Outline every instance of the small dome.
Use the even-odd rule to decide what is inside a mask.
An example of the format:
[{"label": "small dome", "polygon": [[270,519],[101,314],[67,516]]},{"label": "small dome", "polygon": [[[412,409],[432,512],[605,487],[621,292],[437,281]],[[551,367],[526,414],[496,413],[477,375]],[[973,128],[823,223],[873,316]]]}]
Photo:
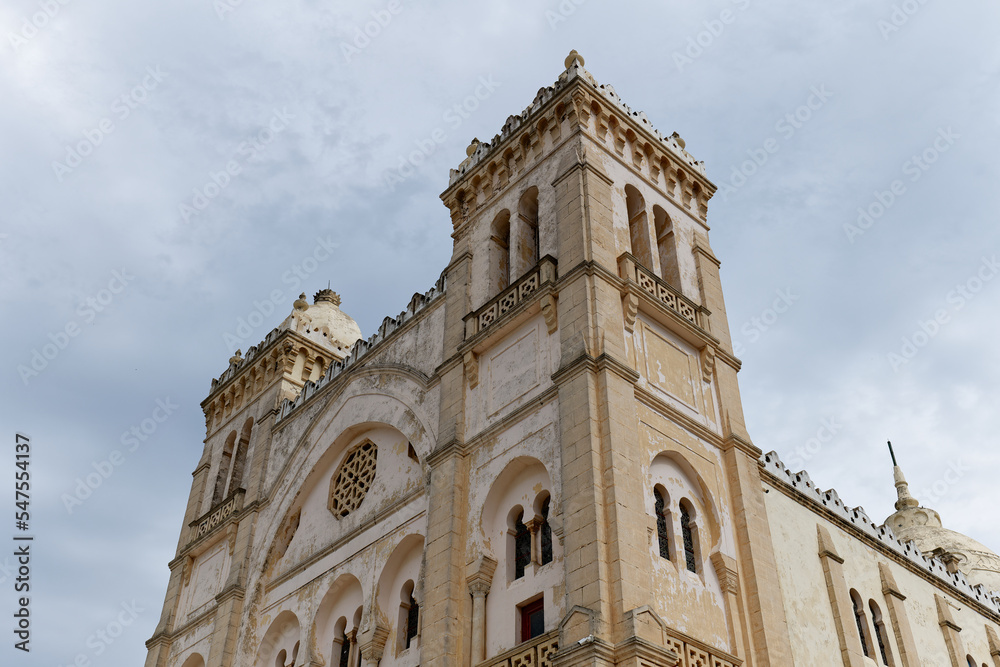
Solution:
[{"label": "small dome", "polygon": [[279,328],[283,330],[290,330],[303,335],[315,342],[341,352],[339,356],[343,357],[356,341],[363,337],[361,331],[355,320],[339,309],[341,297],[330,289],[322,289],[315,294],[312,306],[307,303],[304,293],[295,301],[292,312]]},{"label": "small dome", "polygon": [[910,495],[907,483],[900,468],[894,465],[894,476],[898,499],[895,506],[897,511],[886,519],[885,523],[902,542],[913,541],[923,554],[936,556],[945,562],[948,567],[962,571],[973,586],[981,584],[991,591],[1000,591],[1000,556],[973,538],[943,527],[940,516],[935,510],[920,506],[918,501]]}]

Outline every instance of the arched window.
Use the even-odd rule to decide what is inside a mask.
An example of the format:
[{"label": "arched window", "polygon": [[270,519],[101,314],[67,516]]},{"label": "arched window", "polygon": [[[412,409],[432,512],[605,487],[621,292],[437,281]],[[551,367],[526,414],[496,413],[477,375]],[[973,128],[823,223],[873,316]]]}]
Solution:
[{"label": "arched window", "polygon": [[540,564],[543,565],[550,563],[553,559],[552,531],[548,520],[550,501],[550,497],[546,497],[542,504],[541,511],[541,515],[542,519],[539,530],[540,544]]},{"label": "arched window", "polygon": [[299,647],[300,643],[298,641],[294,644],[289,665],[293,666],[296,664]]},{"label": "arched window", "polygon": [[654,226],[656,237],[661,276],[665,281],[677,290],[681,290],[680,275],[677,257],[676,239],[672,222],[665,210],[658,205],[654,205],[653,210]]},{"label": "arched window", "polygon": [[531,535],[529,530],[523,521],[523,510],[517,514],[514,529],[515,533],[514,538],[515,571],[514,578],[517,579],[524,577],[526,567],[531,561]]},{"label": "arched window", "polygon": [[874,600],[870,600],[869,607],[872,616],[872,620],[874,627],[876,641],[883,665],[887,667],[891,667],[891,648],[888,642],[888,638],[881,612],[877,604]]},{"label": "arched window", "polygon": [[212,502],[213,506],[225,498],[226,484],[230,473],[233,451],[237,436],[236,431],[232,431],[227,438],[224,444],[216,479]]},{"label": "arched window", "polygon": [[275,667],[285,667],[286,663],[287,656],[286,651],[283,649],[277,654],[275,662]]},{"label": "arched window", "polygon": [[654,489],[655,505],[654,504],[657,526],[657,532],[659,551],[660,556],[665,559],[670,559],[669,540],[668,515],[667,503],[664,492],[658,487]]},{"label": "arched window", "polygon": [[872,655],[872,649],[870,635],[862,601],[857,591],[852,589],[850,592],[857,627],[864,655],[870,658]]},{"label": "arched window", "polygon": [[419,624],[419,606],[413,596],[414,584],[413,580],[408,580],[404,584],[400,593],[401,602],[400,607],[398,633],[400,650],[405,650],[414,645],[418,634]]},{"label": "arched window", "polygon": [[684,548],[686,569],[691,572],[698,573],[697,565],[696,544],[695,529],[691,517],[691,511],[689,503],[685,499],[680,502],[680,524]]},{"label": "arched window", "polygon": [[630,235],[631,254],[635,257],[638,262],[649,269],[653,268],[647,216],[644,199],[637,189],[631,185],[625,185],[626,205]]},{"label": "arched window", "polygon": [[510,265],[512,279],[518,278],[535,266],[539,260],[539,240],[538,189],[533,186],[522,195],[518,205],[518,215],[516,240],[516,247],[512,248]]},{"label": "arched window", "polygon": [[351,642],[344,633],[340,640],[339,663],[339,667],[350,667]]},{"label": "arched window", "polygon": [[971,655],[967,655],[967,663],[969,667],[977,667],[976,664],[975,660],[973,659]]},{"label": "arched window", "polygon": [[511,283],[510,260],[510,211],[504,210],[499,213],[494,220],[491,227],[490,250],[490,286],[489,295],[492,296],[504,290]]},{"label": "arched window", "polygon": [[238,442],[235,448],[235,455],[232,460],[232,471],[230,475],[227,488],[223,497],[227,497],[241,487],[243,480],[243,476],[253,422],[253,418],[248,418],[244,424],[240,434]]}]

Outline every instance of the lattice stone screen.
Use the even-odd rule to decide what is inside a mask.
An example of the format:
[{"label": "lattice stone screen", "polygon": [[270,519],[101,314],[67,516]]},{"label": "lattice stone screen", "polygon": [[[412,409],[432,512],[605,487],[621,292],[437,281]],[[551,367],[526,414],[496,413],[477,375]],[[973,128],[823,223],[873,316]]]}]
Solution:
[{"label": "lattice stone screen", "polygon": [[352,511],[359,507],[372,483],[376,473],[377,451],[377,446],[370,441],[366,441],[349,453],[332,479],[330,493],[329,508],[338,519],[346,516]]}]

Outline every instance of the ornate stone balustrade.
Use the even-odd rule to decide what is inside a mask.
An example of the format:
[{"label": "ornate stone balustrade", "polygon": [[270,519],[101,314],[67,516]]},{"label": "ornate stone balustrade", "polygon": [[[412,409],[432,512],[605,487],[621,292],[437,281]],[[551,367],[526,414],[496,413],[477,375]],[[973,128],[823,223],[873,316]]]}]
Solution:
[{"label": "ornate stone balustrade", "polygon": [[193,542],[211,533],[217,528],[222,525],[242,508],[245,490],[240,487],[228,497],[220,502],[207,513],[189,524],[193,528],[198,527],[190,538],[189,543]]},{"label": "ornate stone balustrade", "polygon": [[739,659],[719,651],[679,633],[667,629],[666,646],[676,652],[679,657],[678,667],[738,667],[743,663]]},{"label": "ornate stone balustrade", "polygon": [[692,324],[704,328],[701,307],[685,297],[677,290],[655,275],[647,268],[638,263],[635,257],[628,253],[625,253],[618,258],[619,276],[637,284],[639,288],[660,302]]},{"label": "ornate stone balustrade", "polygon": [[490,658],[479,664],[479,667],[552,667],[552,656],[558,649],[558,629],[545,634],[523,643],[504,653]]},{"label": "ornate stone balustrade", "polygon": [[532,297],[543,285],[555,283],[556,277],[556,259],[548,255],[541,259],[536,266],[479,309],[465,316],[465,336],[467,340],[488,328],[505,314],[513,309],[520,303]]}]

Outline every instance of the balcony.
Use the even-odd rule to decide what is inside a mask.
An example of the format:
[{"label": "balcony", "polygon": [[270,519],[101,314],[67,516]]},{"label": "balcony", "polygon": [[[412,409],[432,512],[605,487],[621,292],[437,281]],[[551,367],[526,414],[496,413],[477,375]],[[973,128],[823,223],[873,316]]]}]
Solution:
[{"label": "balcony", "polygon": [[188,543],[192,543],[215,531],[215,529],[222,525],[242,508],[245,490],[240,488],[221,501],[207,513],[189,524],[191,528],[196,529],[191,536]]},{"label": "balcony", "polygon": [[528,300],[545,286],[556,281],[556,259],[547,254],[528,272],[479,309],[465,316],[465,339],[468,340],[487,329],[509,312],[516,309],[519,304]]},{"label": "balcony", "polygon": [[635,283],[639,289],[645,292],[685,320],[698,327],[704,329],[703,310],[700,306],[684,296],[676,289],[654,274],[649,269],[638,263],[635,257],[628,253],[624,253],[618,259],[619,274],[621,278]]}]

